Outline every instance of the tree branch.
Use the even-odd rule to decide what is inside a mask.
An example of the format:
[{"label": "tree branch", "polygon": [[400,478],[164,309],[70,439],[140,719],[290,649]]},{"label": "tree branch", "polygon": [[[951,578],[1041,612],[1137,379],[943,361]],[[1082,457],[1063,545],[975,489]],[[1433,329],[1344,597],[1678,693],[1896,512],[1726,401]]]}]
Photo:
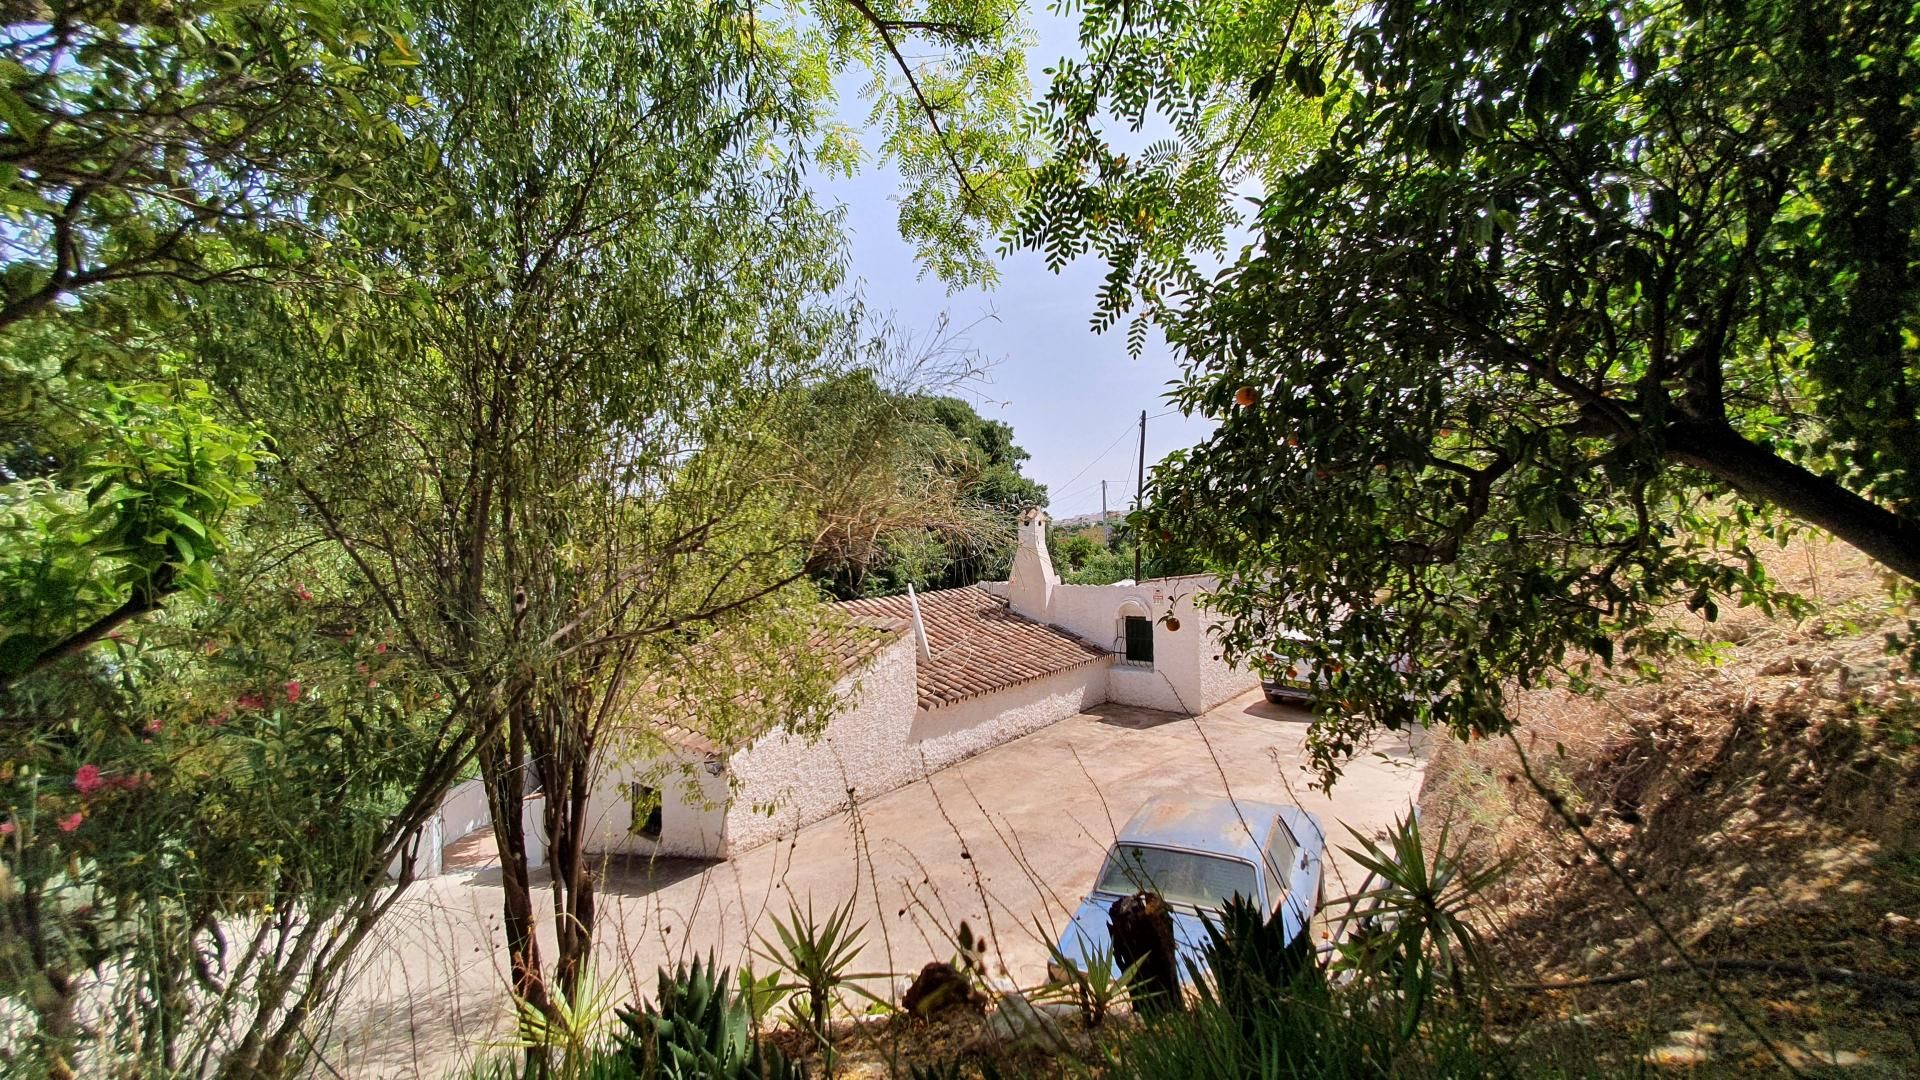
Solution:
[{"label": "tree branch", "polygon": [[865,0],[846,0],[877,32],[905,78],[942,149],[943,153],[954,173],[964,199],[970,204],[976,200],[976,194],[942,126],[936,109],[926,96],[915,73],[899,48],[892,29],[902,24],[882,19]]},{"label": "tree branch", "polygon": [[1709,473],[1749,498],[1777,506],[1853,545],[1881,564],[1912,581],[1920,581],[1920,523],[1900,515],[1749,440],[1723,422],[1684,422],[1671,425],[1663,431],[1668,459]]}]

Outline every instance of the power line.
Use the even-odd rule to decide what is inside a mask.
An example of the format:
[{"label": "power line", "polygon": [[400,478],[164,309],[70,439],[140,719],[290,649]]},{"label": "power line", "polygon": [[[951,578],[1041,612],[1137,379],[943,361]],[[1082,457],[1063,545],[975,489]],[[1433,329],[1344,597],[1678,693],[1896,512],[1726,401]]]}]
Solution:
[{"label": "power line", "polygon": [[1134,421],[1129,421],[1115,438],[1111,444],[1096,457],[1090,461],[1070,479],[1061,485],[1062,489],[1068,489],[1116,447],[1131,433],[1134,427]]},{"label": "power line", "polygon": [[[1062,485],[1057,493],[1049,492],[1049,505],[1056,507],[1065,501],[1086,492],[1091,492],[1101,481],[1097,479],[1080,488],[1072,486],[1103,460],[1130,435],[1135,433],[1138,425],[1146,421],[1173,415],[1181,411],[1176,408],[1167,410],[1160,413],[1144,416],[1144,420],[1131,420],[1126,423],[1112,442]],[[1115,483],[1124,483],[1116,479]]]}]

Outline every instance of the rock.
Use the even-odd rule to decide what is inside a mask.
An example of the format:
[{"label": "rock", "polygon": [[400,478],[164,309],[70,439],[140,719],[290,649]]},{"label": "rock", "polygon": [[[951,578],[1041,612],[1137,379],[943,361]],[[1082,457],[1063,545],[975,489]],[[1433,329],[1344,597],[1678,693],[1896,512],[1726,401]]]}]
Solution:
[{"label": "rock", "polygon": [[936,961],[925,965],[902,997],[902,1005],[909,1014],[923,1018],[930,1017],[944,1010],[957,1007],[978,1007],[982,1002],[970,980],[948,963]]},{"label": "rock", "polygon": [[1920,920],[1894,912],[1886,912],[1880,921],[1880,930],[1883,935],[1896,940],[1907,941],[1920,940]]},{"label": "rock", "polygon": [[1037,1008],[1023,995],[1016,992],[1001,998],[995,1010],[987,1019],[986,1038],[1000,1044],[1036,1049],[1048,1053],[1057,1053],[1068,1049],[1069,1045],[1058,1020],[1048,1012]]}]

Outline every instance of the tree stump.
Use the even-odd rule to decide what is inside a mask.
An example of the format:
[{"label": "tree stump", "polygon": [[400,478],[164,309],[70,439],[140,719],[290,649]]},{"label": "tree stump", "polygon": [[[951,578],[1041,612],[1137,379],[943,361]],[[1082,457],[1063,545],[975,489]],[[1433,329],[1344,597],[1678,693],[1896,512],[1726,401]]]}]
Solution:
[{"label": "tree stump", "polygon": [[1170,908],[1159,895],[1141,892],[1115,902],[1109,911],[1109,931],[1115,958],[1122,970],[1141,961],[1129,990],[1135,1012],[1148,1015],[1179,1011],[1183,1008]]},{"label": "tree stump", "polygon": [[979,1003],[977,992],[968,978],[947,962],[931,962],[924,967],[904,995],[902,1003],[905,1010],[911,1015],[928,1018],[945,1009],[953,1007],[977,1007]]}]

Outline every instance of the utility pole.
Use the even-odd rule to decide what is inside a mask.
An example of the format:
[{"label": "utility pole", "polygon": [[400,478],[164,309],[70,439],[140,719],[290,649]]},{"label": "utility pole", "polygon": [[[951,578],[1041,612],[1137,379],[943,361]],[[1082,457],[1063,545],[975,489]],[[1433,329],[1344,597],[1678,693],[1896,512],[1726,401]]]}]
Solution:
[{"label": "utility pole", "polygon": [[[1137,474],[1135,510],[1143,509],[1144,467],[1145,441],[1147,414],[1143,408],[1140,418],[1138,470]],[[1135,547],[1134,558],[1134,579],[1137,583],[1140,579],[1142,536],[1136,526],[1133,537]]]},{"label": "utility pole", "polygon": [[1107,497],[1108,481],[1104,479],[1101,481],[1102,499],[1101,522],[1103,533],[1103,538],[1110,541],[1111,535],[1111,529],[1109,521],[1108,501]]}]

